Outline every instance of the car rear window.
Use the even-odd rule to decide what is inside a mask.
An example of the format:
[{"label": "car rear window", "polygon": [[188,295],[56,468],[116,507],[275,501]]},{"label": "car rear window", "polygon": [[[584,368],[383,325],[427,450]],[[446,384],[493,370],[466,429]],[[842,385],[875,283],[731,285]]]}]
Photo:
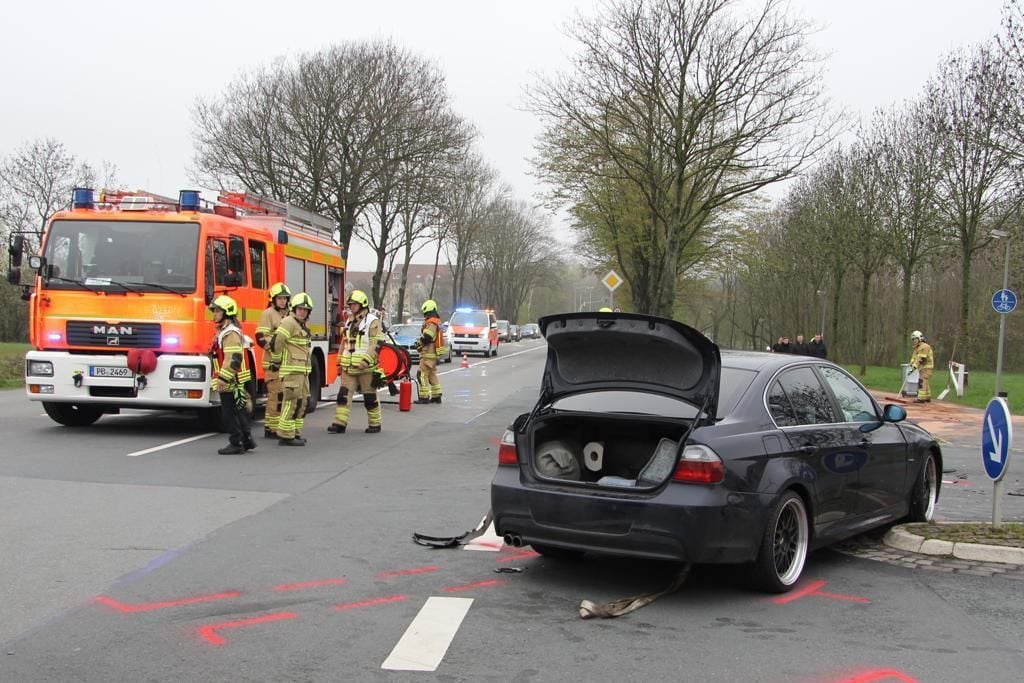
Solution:
[{"label": "car rear window", "polygon": [[[691,419],[697,416],[697,408],[680,400],[653,393],[633,391],[596,391],[574,394],[557,400],[551,407],[559,410],[604,413],[631,413],[683,419]],[[718,412],[717,418],[722,419],[731,413],[756,376],[756,370],[722,367]]]}]

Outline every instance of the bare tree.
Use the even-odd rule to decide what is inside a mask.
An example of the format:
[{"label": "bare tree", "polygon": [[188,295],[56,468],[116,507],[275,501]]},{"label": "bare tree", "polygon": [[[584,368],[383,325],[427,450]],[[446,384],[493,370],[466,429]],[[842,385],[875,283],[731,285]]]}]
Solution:
[{"label": "bare tree", "polygon": [[783,0],[766,0],[757,14],[741,18],[736,15],[737,0],[613,0],[593,19],[581,19],[569,30],[581,49],[573,73],[543,80],[530,93],[530,106],[545,122],[536,165],[538,174],[575,203],[582,178],[611,177],[630,184],[642,202],[633,210],[645,231],[639,242],[648,246],[642,260],[650,271],[646,284],[629,281],[637,309],[671,316],[682,257],[721,208],[774,182],[789,178],[832,139],[837,118],[827,116],[818,63],[806,46],[807,24],[785,16]]},{"label": "bare tree", "polygon": [[965,364],[971,351],[970,326],[972,260],[975,253],[986,246],[993,239],[984,231],[1000,227],[1020,206],[1020,194],[1015,191],[1014,156],[1010,148],[1000,142],[1004,89],[1007,83],[1007,66],[992,45],[980,45],[969,51],[950,54],[939,66],[938,73],[926,86],[928,124],[937,141],[941,162],[937,197],[939,209],[959,248],[961,263],[961,286],[959,344]]},{"label": "bare tree", "polygon": [[[40,247],[46,223],[54,212],[69,206],[74,187],[112,186],[116,181],[116,167],[104,161],[98,170],[71,154],[63,144],[52,138],[46,138],[24,143],[0,161],[0,237],[5,244],[10,236],[19,232],[26,240],[26,252],[33,253]],[[28,324],[27,307],[15,304],[0,307],[0,340],[24,340],[27,336]],[[17,298],[12,289],[6,289],[4,300]]]},{"label": "bare tree", "polygon": [[446,251],[453,279],[453,304],[458,307],[463,301],[467,272],[484,228],[484,224],[495,194],[499,191],[497,172],[474,152],[469,152],[459,161],[443,191],[442,198],[439,204],[440,219],[446,224],[444,235],[447,240]]},{"label": "bare tree", "polygon": [[518,320],[519,310],[534,287],[553,270],[558,262],[557,250],[552,249],[548,221],[538,210],[531,208],[523,202],[499,197],[494,199],[487,215],[485,229],[481,231],[474,258],[472,271],[477,299],[481,304],[493,307],[499,312],[499,316],[514,322]]}]

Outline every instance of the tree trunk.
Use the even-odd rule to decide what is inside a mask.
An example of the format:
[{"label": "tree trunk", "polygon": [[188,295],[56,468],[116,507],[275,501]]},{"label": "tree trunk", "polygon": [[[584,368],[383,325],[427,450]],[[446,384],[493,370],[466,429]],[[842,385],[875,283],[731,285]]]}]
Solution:
[{"label": "tree trunk", "polygon": [[862,271],[862,286],[860,312],[860,342],[859,346],[860,366],[860,373],[861,377],[866,376],[868,349],[869,307],[871,275],[868,271]]},{"label": "tree trunk", "polygon": [[912,296],[912,266],[905,264],[902,269],[904,281],[904,286],[901,299],[901,309],[900,348],[904,347],[911,331],[912,324],[910,320]]},{"label": "tree trunk", "polygon": [[[971,350],[969,313],[970,309],[970,298],[971,252],[970,248],[964,248],[962,256],[962,267],[961,272],[962,282],[960,306],[961,312],[959,347],[962,355],[962,363],[969,367],[969,355]],[[932,331],[923,331],[928,339]]]}]

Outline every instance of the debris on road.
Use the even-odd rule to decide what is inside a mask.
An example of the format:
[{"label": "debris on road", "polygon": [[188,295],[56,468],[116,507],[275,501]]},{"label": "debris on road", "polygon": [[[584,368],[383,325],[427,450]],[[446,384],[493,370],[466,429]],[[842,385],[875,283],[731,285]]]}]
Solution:
[{"label": "debris on road", "polygon": [[690,571],[691,564],[685,564],[669,586],[662,591],[634,596],[599,604],[593,602],[589,600],[582,600],[579,609],[580,618],[589,619],[597,617],[604,618],[612,618],[624,615],[643,607],[661,597],[677,591],[685,581]]},{"label": "debris on road", "polygon": [[468,542],[483,534],[490,524],[492,520],[492,512],[489,510],[476,527],[457,536],[439,537],[414,532],[411,539],[417,544],[435,549],[455,548]]}]

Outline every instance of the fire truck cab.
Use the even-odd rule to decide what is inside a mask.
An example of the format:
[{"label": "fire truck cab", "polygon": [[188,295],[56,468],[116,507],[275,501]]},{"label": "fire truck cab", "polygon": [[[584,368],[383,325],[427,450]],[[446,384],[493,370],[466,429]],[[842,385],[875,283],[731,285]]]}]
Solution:
[{"label": "fire truck cab", "polygon": [[[31,349],[25,357],[26,395],[31,400],[40,401],[49,417],[63,425],[84,426],[123,408],[196,410],[211,428],[218,425],[217,395],[211,392],[210,347],[215,328],[207,306],[214,297],[225,292],[238,302],[240,324],[250,343],[273,282],[284,281],[293,293],[307,291],[316,305],[308,322],[312,338],[311,409],[336,380],[336,340],[332,332],[344,297],[344,266],[333,221],[291,205],[243,193],[222,193],[214,203],[203,202],[198,191],[182,190],[177,200],[145,192],[100,192],[78,187],[69,210],[57,212],[48,223],[39,253],[27,259],[35,274],[29,300]],[[256,379],[257,401],[264,393],[261,349],[252,343],[246,357]]]}]

